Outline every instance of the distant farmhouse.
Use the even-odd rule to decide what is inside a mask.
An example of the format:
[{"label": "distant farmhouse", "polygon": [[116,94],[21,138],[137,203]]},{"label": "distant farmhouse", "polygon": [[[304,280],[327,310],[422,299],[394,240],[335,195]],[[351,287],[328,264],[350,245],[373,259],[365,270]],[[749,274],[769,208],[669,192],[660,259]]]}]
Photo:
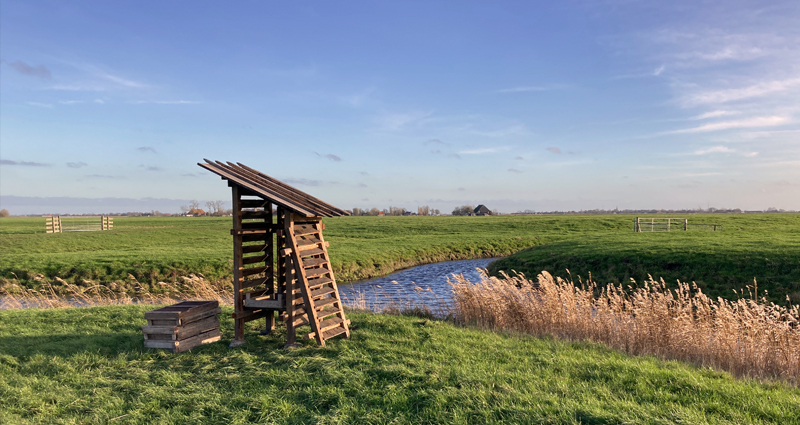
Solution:
[{"label": "distant farmhouse", "polygon": [[205,216],[206,214],[207,213],[203,210],[199,208],[194,208],[190,210],[189,210],[186,215],[189,216],[195,216],[193,217],[201,216]]},{"label": "distant farmhouse", "polygon": [[482,204],[480,205],[474,209],[473,214],[473,215],[477,216],[481,216],[492,215],[492,212],[484,205]]}]

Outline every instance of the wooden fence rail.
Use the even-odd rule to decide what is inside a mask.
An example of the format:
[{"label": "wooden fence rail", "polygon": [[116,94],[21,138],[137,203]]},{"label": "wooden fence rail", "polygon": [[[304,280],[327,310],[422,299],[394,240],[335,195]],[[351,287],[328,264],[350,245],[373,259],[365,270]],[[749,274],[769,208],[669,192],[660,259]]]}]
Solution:
[{"label": "wooden fence rail", "polygon": [[99,230],[103,231],[113,229],[113,218],[108,216],[91,217],[77,216],[73,217],[47,216],[45,224],[47,233],[60,233],[74,231],[95,231]]},{"label": "wooden fence rail", "polygon": [[[634,220],[634,232],[650,232],[671,231],[678,230],[687,231],[691,228],[687,218],[657,218],[653,217],[649,218],[636,217]],[[692,223],[691,225],[693,229],[701,229],[717,231],[723,229],[723,225],[711,224]]]}]

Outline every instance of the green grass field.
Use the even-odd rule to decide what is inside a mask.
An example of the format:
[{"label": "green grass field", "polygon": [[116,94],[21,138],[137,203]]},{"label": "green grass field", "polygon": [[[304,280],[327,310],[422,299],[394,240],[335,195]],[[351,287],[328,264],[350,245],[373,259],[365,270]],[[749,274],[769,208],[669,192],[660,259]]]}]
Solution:
[{"label": "green grass field", "polygon": [[[526,248],[533,247],[496,263],[492,270],[517,270],[533,276],[544,269],[558,276],[566,276],[566,268],[585,279],[591,271],[594,280],[603,283],[645,279],[648,273],[674,283],[675,279],[694,281],[710,294],[735,297],[732,291],[752,284],[754,277],[758,279],[760,289],[767,289],[773,301],[784,303],[787,294],[800,303],[800,214],[721,215],[688,215],[690,222],[724,224],[724,232],[697,231],[661,233],[632,233],[632,216],[509,216],[487,217],[348,217],[325,219],[333,266],[339,282],[347,282],[382,275],[414,265],[454,259],[506,256]],[[200,273],[211,281],[230,282],[231,256],[230,218],[127,218],[115,218],[113,231],[45,234],[43,218],[0,218],[0,278],[32,287],[57,277],[80,285],[109,284],[113,281],[118,289],[134,290],[130,275],[152,292],[158,292],[158,281],[173,281],[190,273]]]},{"label": "green grass field", "polygon": [[140,326],[144,324],[143,312],[156,307],[139,305],[60,309],[0,311],[0,424],[54,424],[295,423],[388,423],[397,424],[438,423],[660,424],[673,423],[702,424],[800,424],[800,390],[782,384],[737,380],[724,373],[646,357],[629,357],[594,344],[566,342],[467,329],[416,317],[352,313],[353,339],[334,339],[323,349],[310,342],[295,350],[282,350],[284,334],[258,336],[255,321],[247,332],[247,344],[233,350],[226,346],[233,334],[229,308],[224,309],[222,317],[223,340],[178,355],[144,349]]}]

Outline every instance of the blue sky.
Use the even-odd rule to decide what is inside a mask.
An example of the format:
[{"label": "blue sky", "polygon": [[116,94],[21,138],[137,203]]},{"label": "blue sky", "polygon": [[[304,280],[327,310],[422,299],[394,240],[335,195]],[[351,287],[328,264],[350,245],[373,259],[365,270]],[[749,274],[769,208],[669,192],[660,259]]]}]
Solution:
[{"label": "blue sky", "polygon": [[187,2],[0,1],[0,206],[16,214],[66,212],[176,211],[187,200],[230,200],[229,189],[219,178],[195,165],[204,158],[243,162],[342,208],[428,205],[449,212],[457,205],[482,203],[501,211],[633,208],[800,208],[800,2],[646,2],[624,1],[558,2]]}]

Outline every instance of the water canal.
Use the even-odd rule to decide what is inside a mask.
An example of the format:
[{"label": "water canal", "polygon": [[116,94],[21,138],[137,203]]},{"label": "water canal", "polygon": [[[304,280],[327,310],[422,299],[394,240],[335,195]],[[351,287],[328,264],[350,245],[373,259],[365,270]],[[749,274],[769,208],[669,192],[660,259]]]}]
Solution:
[{"label": "water canal", "polygon": [[404,307],[424,304],[430,308],[441,305],[445,306],[450,304],[452,300],[452,292],[447,280],[449,276],[462,274],[469,280],[474,282],[479,280],[480,276],[477,269],[485,269],[495,258],[479,259],[449,261],[418,266],[396,272],[387,276],[348,284],[340,284],[339,289],[341,297],[347,304],[352,305],[358,300],[363,300],[366,308],[377,310],[391,306],[397,306]]}]

